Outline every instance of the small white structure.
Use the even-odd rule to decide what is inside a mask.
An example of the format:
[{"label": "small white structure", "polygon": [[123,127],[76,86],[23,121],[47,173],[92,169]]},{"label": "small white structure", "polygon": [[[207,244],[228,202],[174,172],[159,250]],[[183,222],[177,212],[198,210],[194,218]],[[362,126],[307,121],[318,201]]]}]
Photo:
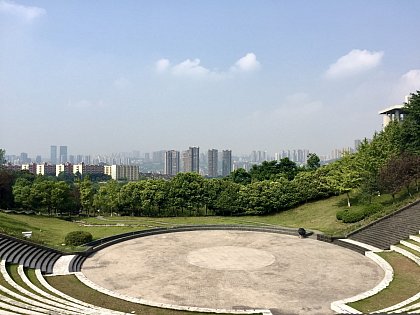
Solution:
[{"label": "small white structure", "polygon": [[405,103],[391,106],[383,110],[379,111],[379,114],[384,115],[383,118],[383,129],[392,121],[402,121],[404,118],[404,110],[405,104],[409,102],[410,98],[410,96],[406,96],[405,99]]},{"label": "small white structure", "polygon": [[28,238],[28,239],[32,237],[32,231],[26,231],[22,232],[22,234],[24,238]]}]

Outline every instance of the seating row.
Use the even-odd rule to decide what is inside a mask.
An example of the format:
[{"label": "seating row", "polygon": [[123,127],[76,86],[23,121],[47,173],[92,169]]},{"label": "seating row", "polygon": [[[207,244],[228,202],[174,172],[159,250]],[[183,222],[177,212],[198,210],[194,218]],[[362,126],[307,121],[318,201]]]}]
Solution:
[{"label": "seating row", "polygon": [[22,265],[29,268],[40,269],[43,273],[48,274],[52,273],[54,264],[63,254],[62,252],[37,244],[9,236],[10,235],[0,234],[0,256],[8,263],[12,263]]}]

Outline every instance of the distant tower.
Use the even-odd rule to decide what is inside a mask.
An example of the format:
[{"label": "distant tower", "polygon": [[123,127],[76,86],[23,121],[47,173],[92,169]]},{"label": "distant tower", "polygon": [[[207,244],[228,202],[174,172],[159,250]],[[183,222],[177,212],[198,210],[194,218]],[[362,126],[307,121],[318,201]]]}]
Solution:
[{"label": "distant tower", "polygon": [[164,173],[168,175],[176,175],[180,170],[180,152],[178,151],[173,150],[169,151],[165,151],[165,162]]},{"label": "distant tower", "polygon": [[55,145],[51,145],[50,150],[50,163],[54,165],[55,164],[57,164],[57,146]]},{"label": "distant tower", "polygon": [[60,146],[59,161],[62,164],[68,162],[67,151],[67,146]]},{"label": "distant tower", "polygon": [[189,149],[183,153],[184,172],[190,172],[199,173],[199,147],[189,147]]},{"label": "distant tower", "polygon": [[232,171],[232,151],[230,150],[223,150],[222,153],[222,176],[225,177],[229,175]]},{"label": "distant tower", "polygon": [[212,150],[208,150],[208,176],[211,177],[217,177],[218,175],[218,150],[216,149],[210,149]]}]

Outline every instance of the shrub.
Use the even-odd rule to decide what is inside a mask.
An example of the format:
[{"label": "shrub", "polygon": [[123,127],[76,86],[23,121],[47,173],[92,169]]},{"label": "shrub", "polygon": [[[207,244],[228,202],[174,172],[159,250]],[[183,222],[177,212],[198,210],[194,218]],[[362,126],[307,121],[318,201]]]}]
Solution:
[{"label": "shrub", "polygon": [[343,212],[342,219],[343,222],[346,223],[354,223],[359,221],[365,218],[366,217],[366,213],[363,208],[359,210],[351,211],[347,211]]},{"label": "shrub", "polygon": [[65,243],[66,245],[77,246],[90,242],[91,242],[93,238],[91,233],[84,231],[74,231],[69,233],[68,233],[65,238]]},{"label": "shrub", "polygon": [[348,211],[347,209],[345,210],[341,210],[337,211],[336,215],[336,219],[338,220],[342,220],[344,215],[346,214],[344,213]]},{"label": "shrub", "polygon": [[353,223],[357,222],[378,212],[381,210],[381,205],[377,204],[370,204],[361,209],[353,210],[354,209],[349,209],[341,210],[337,211],[336,216],[337,220],[341,220],[345,223]]}]

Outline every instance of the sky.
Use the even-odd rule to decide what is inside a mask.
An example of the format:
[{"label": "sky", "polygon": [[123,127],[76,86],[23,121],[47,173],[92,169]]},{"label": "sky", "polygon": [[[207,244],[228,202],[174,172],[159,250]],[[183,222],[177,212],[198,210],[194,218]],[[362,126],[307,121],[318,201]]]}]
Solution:
[{"label": "sky", "polygon": [[353,146],[355,139],[371,138],[374,132],[382,129],[382,119],[377,112],[391,105],[403,103],[405,95],[420,90],[420,18],[420,0],[294,0],[286,1],[254,0],[234,1],[156,0],[152,1],[130,0],[15,1],[0,0],[0,146],[9,154],[49,155],[50,145],[67,145],[69,154],[102,154],[133,151],[148,152],[166,149],[184,150],[191,146],[199,146],[202,151],[209,149],[231,149],[234,155],[246,154],[254,150],[265,150],[272,154],[290,149],[307,149],[320,155],[328,154],[332,149]]}]

